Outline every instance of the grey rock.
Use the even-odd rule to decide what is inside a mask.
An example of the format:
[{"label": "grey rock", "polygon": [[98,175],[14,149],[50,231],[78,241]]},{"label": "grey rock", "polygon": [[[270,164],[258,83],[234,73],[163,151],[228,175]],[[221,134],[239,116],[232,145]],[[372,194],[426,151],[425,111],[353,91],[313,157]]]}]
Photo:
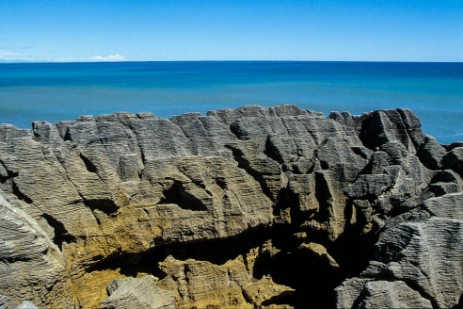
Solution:
[{"label": "grey rock", "polygon": [[[360,307],[421,307],[450,308],[458,305],[463,287],[463,270],[462,266],[463,250],[461,239],[463,239],[463,193],[457,193],[429,199],[425,201],[414,216],[408,216],[402,215],[403,220],[393,219],[397,222],[391,225],[382,232],[376,245],[376,258],[366,270],[362,272],[358,278],[346,280],[337,290],[338,300],[337,307],[352,307],[356,303]],[[429,215],[419,215],[420,211]]]},{"label": "grey rock", "polygon": [[460,174],[463,178],[463,147],[457,147],[452,149],[444,156],[443,161],[444,162],[442,162],[445,167],[453,170]]},{"label": "grey rock", "polygon": [[[42,299],[49,299],[43,304],[56,305],[64,305],[63,299],[58,299],[66,294],[59,295],[62,291],[64,284],[63,280],[65,273],[64,258],[59,250],[37,223],[26,213],[8,202],[4,197],[3,192],[0,191],[0,289],[1,293],[7,297],[2,296],[0,302],[6,308],[13,307],[9,304],[19,304],[23,298],[30,299],[37,303],[42,303]],[[25,308],[33,303],[23,301],[18,308]]]},{"label": "grey rock", "polygon": [[362,115],[360,118],[354,119],[358,128],[360,131],[360,137],[367,146],[371,148],[379,147],[385,143],[393,141],[399,142],[405,146],[407,150],[413,154],[415,154],[416,149],[415,147],[424,141],[424,136],[420,130],[421,124],[419,120],[411,111],[403,109],[399,109],[397,110],[375,111]]},{"label": "grey rock", "polygon": [[445,195],[441,197],[432,198],[425,201],[421,207],[422,209],[427,211],[433,216],[441,218],[451,219],[463,221],[463,195],[460,191],[460,193],[450,194]]},{"label": "grey rock", "polygon": [[442,159],[446,154],[447,152],[445,148],[439,144],[436,140],[432,138],[428,138],[425,143],[425,144],[421,146],[417,154],[420,158],[424,165],[430,169],[438,169],[442,168]]},{"label": "grey rock", "polygon": [[411,288],[402,281],[388,282],[390,281],[370,281],[365,284],[363,293],[365,297],[358,303],[357,308],[433,308],[433,307],[430,301],[422,297],[419,292]]},{"label": "grey rock", "polygon": [[156,279],[152,276],[147,276],[140,278],[117,279],[113,281],[108,285],[107,289],[109,296],[107,299],[102,302],[102,309],[129,309],[133,308],[148,309],[176,309],[175,301],[176,301],[174,294],[168,291],[160,289],[156,284]]},{"label": "grey rock", "polygon": [[[339,307],[362,306],[444,307],[457,305],[461,292],[461,194],[463,187],[463,152],[460,143],[444,147],[422,133],[420,121],[411,111],[402,109],[369,112],[359,116],[334,112],[327,116],[291,105],[272,107],[249,106],[208,112],[205,116],[193,113],[162,119],[148,113],[123,113],[81,117],[76,120],[57,123],[34,122],[31,130],[18,129],[10,125],[0,125],[0,189],[2,193],[0,213],[0,293],[17,303],[28,298],[39,306],[71,306],[94,307],[100,305],[108,282],[121,277],[127,256],[139,275],[140,261],[159,251],[180,250],[177,246],[209,243],[246,238],[249,233],[264,234],[246,259],[235,252],[227,258],[239,264],[239,276],[251,283],[234,289],[232,294],[223,289],[224,302],[206,303],[200,305],[232,304],[234,295],[239,306],[250,307],[256,304],[271,304],[287,292],[272,294],[275,299],[264,299],[268,294],[259,290],[263,286],[280,291],[271,279],[254,278],[250,261],[272,259],[270,252],[285,251],[284,246],[267,250],[276,231],[297,249],[304,243],[317,243],[317,249],[333,259],[332,265],[344,266],[336,260],[349,261],[335,249],[343,242],[360,236],[379,237],[376,247],[377,256],[358,276],[347,280],[337,289],[337,302]],[[105,306],[149,302],[138,289],[158,289],[147,279],[125,279],[114,286]],[[211,278],[221,290],[228,272],[211,262],[205,277],[220,273],[221,279]],[[179,306],[192,306],[196,300],[178,295]],[[145,267],[155,274],[156,263],[163,263],[160,253],[157,261]],[[206,279],[190,278],[201,283],[197,289],[203,289]],[[214,294],[207,291],[191,291],[191,295]],[[189,271],[180,267],[171,276],[176,281],[175,274]],[[25,275],[31,268],[36,270],[33,275]],[[188,287],[188,281],[176,286]]]},{"label": "grey rock", "polygon": [[12,300],[8,297],[1,295],[0,296],[0,309],[11,309],[16,308],[17,304],[17,303]]}]

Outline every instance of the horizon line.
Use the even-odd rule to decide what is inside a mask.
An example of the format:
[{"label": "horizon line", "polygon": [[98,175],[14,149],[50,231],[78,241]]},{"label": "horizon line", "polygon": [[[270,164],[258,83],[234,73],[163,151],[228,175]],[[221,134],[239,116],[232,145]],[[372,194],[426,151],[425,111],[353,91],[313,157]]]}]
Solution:
[{"label": "horizon line", "polygon": [[271,60],[267,59],[253,60],[229,60],[224,59],[220,60],[132,60],[110,61],[51,61],[43,60],[45,61],[4,60],[0,60],[0,64],[68,64],[85,63],[83,64],[98,63],[135,63],[158,62],[332,62],[355,63],[463,63],[463,61],[439,60],[428,61],[418,60],[410,60],[412,61],[404,60],[288,60]]}]

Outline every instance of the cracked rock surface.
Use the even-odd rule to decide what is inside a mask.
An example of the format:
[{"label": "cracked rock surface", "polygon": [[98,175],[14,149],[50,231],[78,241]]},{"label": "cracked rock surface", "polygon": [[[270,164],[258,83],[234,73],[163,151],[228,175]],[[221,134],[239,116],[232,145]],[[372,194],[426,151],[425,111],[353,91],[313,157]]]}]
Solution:
[{"label": "cracked rock surface", "polygon": [[359,116],[334,112],[327,117],[292,105],[269,107],[251,106],[213,111],[204,116],[194,113],[162,119],[148,113],[83,116],[76,120],[56,123],[34,122],[31,131],[0,124],[0,307],[13,308],[26,304],[43,308],[132,308],[283,308],[315,306],[346,308],[382,307],[413,308],[451,308],[463,305],[463,144],[442,145],[421,131],[420,121],[411,111],[403,109],[368,112]]}]

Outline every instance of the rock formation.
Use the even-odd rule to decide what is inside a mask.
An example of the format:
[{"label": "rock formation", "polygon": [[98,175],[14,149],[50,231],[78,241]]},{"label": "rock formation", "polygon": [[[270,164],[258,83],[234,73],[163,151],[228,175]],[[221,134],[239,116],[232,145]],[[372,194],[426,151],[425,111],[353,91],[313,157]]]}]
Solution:
[{"label": "rock formation", "polygon": [[0,308],[35,306],[42,308],[282,308],[315,306],[346,308],[406,307],[455,308],[462,305],[463,275],[463,143],[444,146],[422,132],[420,122],[411,111],[402,109],[369,112],[359,116],[332,112],[328,117],[290,105],[266,108],[255,106],[211,111],[205,116],[193,113],[162,119],[148,113],[83,116],[76,120],[58,123],[34,122],[31,131],[0,124]]}]

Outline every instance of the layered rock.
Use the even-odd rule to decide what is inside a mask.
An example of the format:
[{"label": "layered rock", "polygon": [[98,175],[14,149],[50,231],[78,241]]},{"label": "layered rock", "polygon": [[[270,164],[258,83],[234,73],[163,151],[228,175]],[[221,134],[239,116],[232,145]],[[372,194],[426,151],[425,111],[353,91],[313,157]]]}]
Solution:
[{"label": "layered rock", "polygon": [[394,307],[401,308],[451,308],[461,304],[461,299],[463,288],[463,241],[463,193],[455,193],[432,198],[427,200],[415,210],[390,219],[385,230],[381,234],[376,245],[376,255],[367,268],[356,278],[346,280],[341,286],[337,288],[339,308],[355,307],[362,308]]},{"label": "layered rock", "polygon": [[103,301],[102,307],[107,309],[114,308],[139,308],[143,309],[148,308],[153,308],[172,309],[176,308],[175,303],[175,298],[173,293],[161,289],[156,286],[156,278],[152,276],[147,276],[140,278],[134,278],[116,279],[109,284],[107,289],[109,296],[105,301]]},{"label": "layered rock", "polygon": [[0,262],[0,295],[15,304],[30,300],[39,307],[129,308],[209,307],[335,306],[342,307],[450,307],[457,306],[462,289],[461,222],[462,202],[463,148],[460,143],[444,146],[422,133],[420,122],[411,111],[402,109],[370,112],[357,117],[346,113],[332,113],[326,119],[322,114],[303,110],[292,104],[266,108],[257,106],[211,111],[205,116],[195,113],[163,119],[147,113],[136,114],[124,113],[96,116],[83,116],[74,121],[56,123],[34,122],[32,130],[22,130],[9,125],[0,125]]},{"label": "layered rock", "polygon": [[25,212],[9,203],[0,191],[0,268],[1,277],[0,286],[1,295],[2,308],[15,308],[18,304],[21,309],[30,301],[48,306],[65,306],[70,303],[66,297],[67,293],[63,275],[65,271],[65,261],[60,251],[36,222]]}]

